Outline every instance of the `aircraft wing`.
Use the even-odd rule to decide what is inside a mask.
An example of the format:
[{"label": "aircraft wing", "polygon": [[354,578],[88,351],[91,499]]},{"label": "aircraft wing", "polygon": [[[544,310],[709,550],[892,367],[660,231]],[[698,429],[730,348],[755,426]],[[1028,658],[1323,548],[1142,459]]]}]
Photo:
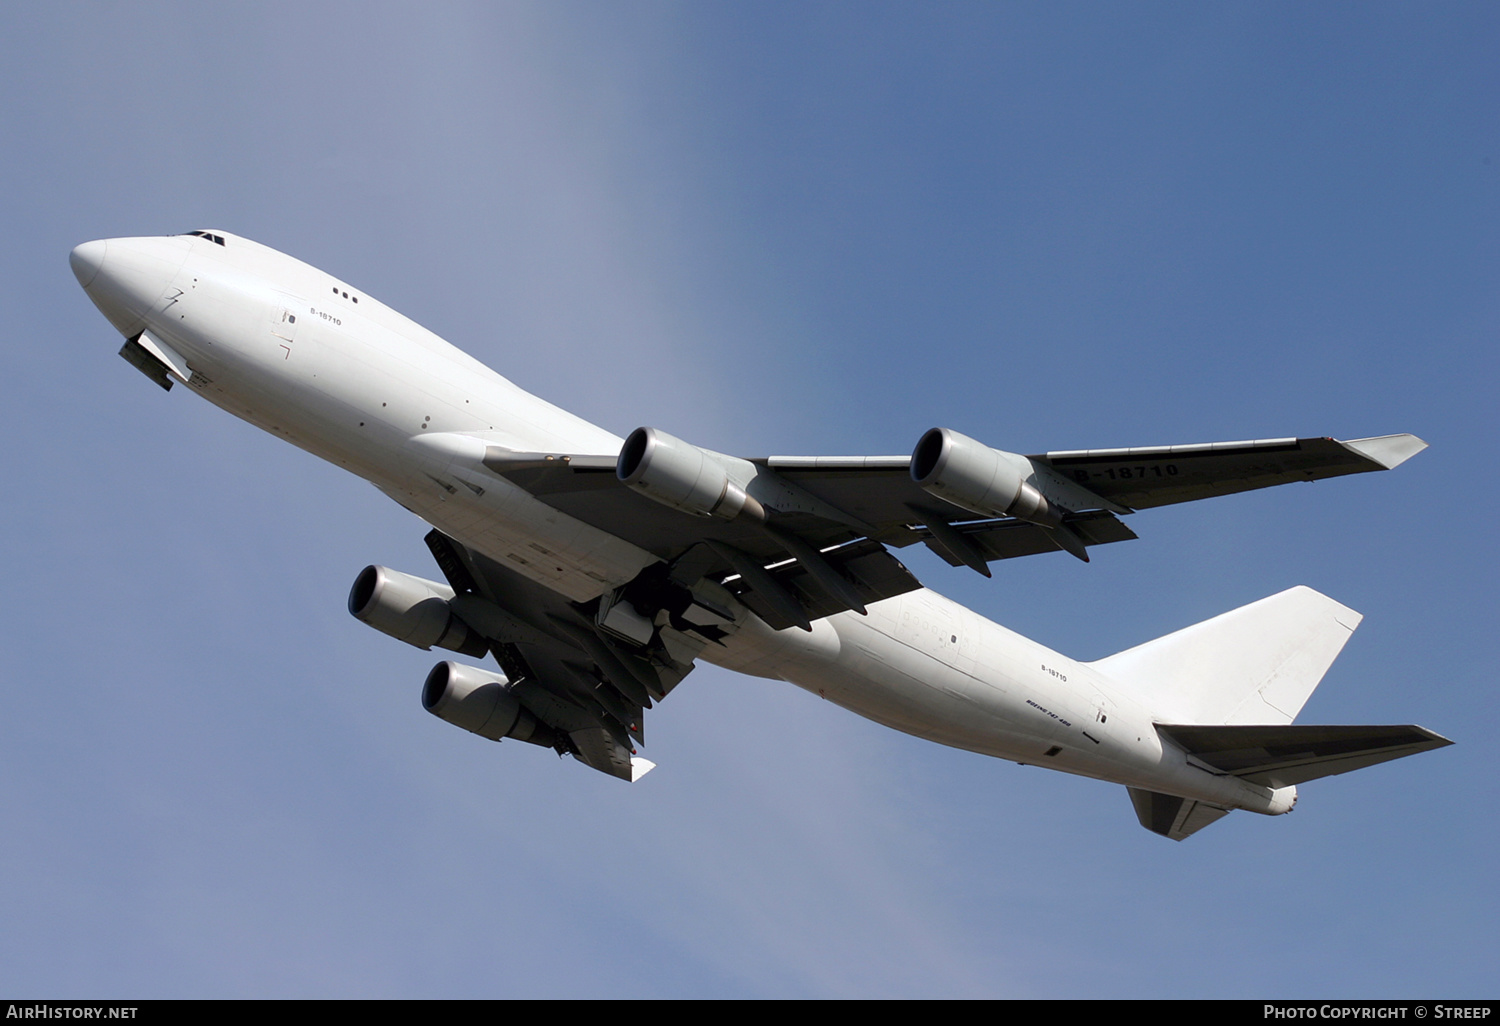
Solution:
[{"label": "aircraft wing", "polygon": [[[1100,499],[1096,507],[1118,513],[1296,482],[1391,469],[1427,447],[1426,442],[1408,433],[1344,441],[1317,437],[1048,452],[1024,457],[1035,465],[1051,468]],[[910,456],[858,457],[773,457],[761,462],[838,506],[877,524],[910,519],[911,507],[958,519],[973,519],[974,514],[935,498],[912,480]]]},{"label": "aircraft wing", "polygon": [[[989,449],[963,436],[935,429],[920,442],[915,456],[833,457],[775,456],[746,460],[709,454],[663,435],[664,445],[742,468],[760,516],[695,515],[632,488],[616,471],[622,456],[521,453],[490,445],[482,463],[560,511],[644,548],[675,568],[688,563],[698,575],[720,582],[774,627],[807,626],[810,620],[910,591],[920,584],[888,550],[922,542],[952,565],[966,565],[987,576],[990,561],[1061,550],[1088,561],[1087,548],[1137,537],[1117,516],[1139,509],[1276,485],[1392,468],[1426,446],[1412,434],[1339,441],[1330,438],[1280,439],[1135,448],[1066,451],[1024,456]],[[1038,498],[1042,514],[978,504],[968,494],[1015,495],[1018,485]],[[929,455],[956,451],[953,487],[941,481],[942,472],[921,468],[929,438]],[[1014,480],[1007,490],[992,482]]]},{"label": "aircraft wing", "polygon": [[780,510],[766,523],[698,516],[664,506],[632,490],[617,478],[615,456],[548,456],[493,451],[484,464],[562,512],[634,544],[662,559],[675,583],[688,587],[700,579],[722,585],[775,629],[809,625],[811,621],[847,609],[863,610],[867,604],[917,589],[921,584],[861,523],[834,510]]},{"label": "aircraft wing", "polygon": [[1293,438],[1166,446],[1050,452],[1030,458],[1053,468],[1099,496],[1134,510],[1302,481],[1312,481],[1357,473],[1391,469],[1427,447],[1425,442],[1409,433],[1344,441],[1326,438]]},{"label": "aircraft wing", "polygon": [[[626,486],[616,473],[616,456],[517,453],[492,447],[484,465],[562,512],[647,550],[672,567],[678,580],[706,578],[721,584],[774,628],[808,625],[812,620],[911,591],[922,585],[888,549],[924,542],[952,565],[968,565],[988,575],[987,562],[1062,549],[1044,527],[1012,518],[984,517],[926,492],[910,478],[908,457],[801,458],[783,457],[745,461],[792,487],[793,498],[770,512],[765,521],[698,516],[662,505]],[[1075,548],[1137,537],[1107,509],[1066,515]]]},{"label": "aircraft wing", "polygon": [[650,646],[628,645],[600,627],[596,609],[582,607],[434,530],[425,539],[455,594],[452,611],[483,637],[507,676],[511,692],[528,712],[550,730],[558,748],[597,770],[628,780],[636,779],[652,766],[637,757],[637,746],[644,743],[644,711],[663,697],[692,669],[692,659],[702,647],[702,640],[683,636],[667,646],[655,638]]},{"label": "aircraft wing", "polygon": [[[645,427],[632,434],[618,455],[523,453],[486,443],[481,464],[556,509],[651,553],[659,559],[633,579],[584,603],[574,602],[434,530],[426,539],[455,593],[451,609],[481,636],[507,674],[509,691],[549,732],[547,742],[610,775],[632,779],[644,771],[635,749],[643,740],[643,713],[688,674],[699,651],[734,631],[748,609],[774,628],[811,628],[811,621],[908,592],[921,586],[890,550],[922,541],[953,565],[967,565],[988,576],[991,561],[1063,549],[1087,561],[1086,547],[1134,538],[1117,513],[1273,485],[1392,468],[1426,446],[1411,434],[1343,441],[1319,438],[1058,452],[1027,457],[996,450],[943,428],[927,432],[911,457],[770,457],[748,461],[701,450]],[[1318,770],[1276,765],[1274,776],[1332,772],[1352,756],[1317,749]],[[1208,821],[1195,813],[1174,832]]]}]

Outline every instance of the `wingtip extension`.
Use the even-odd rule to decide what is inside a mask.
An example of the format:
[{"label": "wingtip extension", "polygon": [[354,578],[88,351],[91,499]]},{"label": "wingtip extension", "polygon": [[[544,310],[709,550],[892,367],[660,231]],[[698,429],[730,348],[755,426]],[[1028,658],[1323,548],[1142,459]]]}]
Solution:
[{"label": "wingtip extension", "polygon": [[1347,448],[1379,464],[1386,469],[1393,469],[1428,447],[1428,443],[1413,434],[1405,433],[1350,440],[1341,443]]},{"label": "wingtip extension", "polygon": [[1457,744],[1453,740],[1419,725],[1412,725],[1413,729],[1426,735],[1431,746],[1430,750],[1436,750],[1445,747],[1451,746]]}]

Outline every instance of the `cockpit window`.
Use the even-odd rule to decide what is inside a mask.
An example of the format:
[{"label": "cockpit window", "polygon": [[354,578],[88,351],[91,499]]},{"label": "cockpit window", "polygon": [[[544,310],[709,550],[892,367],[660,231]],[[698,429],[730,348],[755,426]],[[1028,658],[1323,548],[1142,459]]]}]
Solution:
[{"label": "cockpit window", "polygon": [[183,234],[190,236],[202,237],[221,246],[225,246],[225,241],[223,236],[200,230],[195,230]]}]

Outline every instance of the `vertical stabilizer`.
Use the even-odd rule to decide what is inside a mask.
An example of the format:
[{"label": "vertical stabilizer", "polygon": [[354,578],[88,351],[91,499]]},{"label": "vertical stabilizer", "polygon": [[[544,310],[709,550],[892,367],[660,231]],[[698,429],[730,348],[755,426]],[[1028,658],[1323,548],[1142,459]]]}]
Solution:
[{"label": "vertical stabilizer", "polygon": [[1160,722],[1183,724],[1291,724],[1360,621],[1362,615],[1305,586],[1298,586],[1093,663],[1101,673],[1130,688]]}]

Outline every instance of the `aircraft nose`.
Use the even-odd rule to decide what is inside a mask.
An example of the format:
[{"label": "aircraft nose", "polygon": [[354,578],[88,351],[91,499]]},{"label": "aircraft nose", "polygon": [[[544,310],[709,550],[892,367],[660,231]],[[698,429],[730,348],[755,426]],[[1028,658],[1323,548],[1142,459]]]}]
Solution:
[{"label": "aircraft nose", "polygon": [[180,237],[144,237],[100,240],[83,243],[70,253],[70,265],[91,301],[126,338],[139,333],[188,256],[190,246]]},{"label": "aircraft nose", "polygon": [[77,245],[70,253],[70,265],[80,285],[86,289],[94,280],[103,264],[107,250],[107,243],[101,239]]}]

